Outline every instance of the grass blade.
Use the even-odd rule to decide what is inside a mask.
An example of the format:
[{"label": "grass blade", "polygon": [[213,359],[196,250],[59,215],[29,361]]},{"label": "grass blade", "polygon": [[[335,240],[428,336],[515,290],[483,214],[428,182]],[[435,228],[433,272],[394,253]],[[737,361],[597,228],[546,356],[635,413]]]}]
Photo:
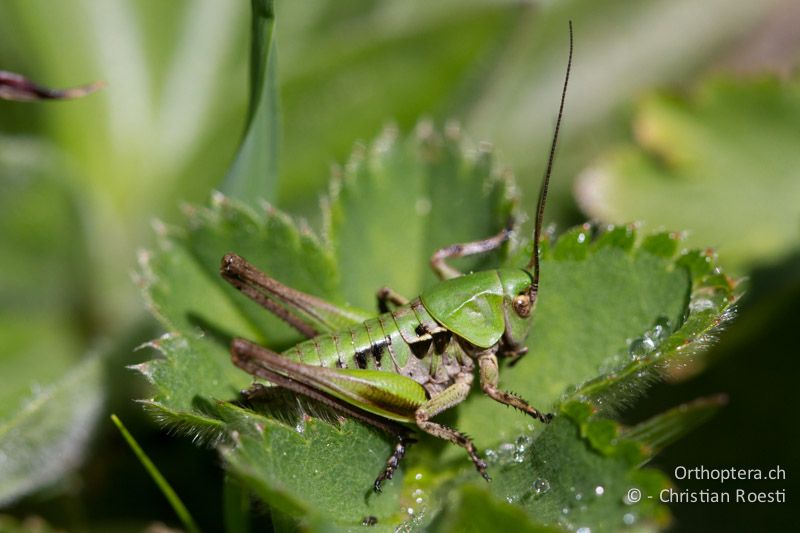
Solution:
[{"label": "grass blade", "polygon": [[186,530],[193,533],[196,533],[200,531],[188,510],[175,492],[153,463],[124,426],[118,417],[112,413],[111,419],[118,429],[144,467],[151,476],[170,504]]}]

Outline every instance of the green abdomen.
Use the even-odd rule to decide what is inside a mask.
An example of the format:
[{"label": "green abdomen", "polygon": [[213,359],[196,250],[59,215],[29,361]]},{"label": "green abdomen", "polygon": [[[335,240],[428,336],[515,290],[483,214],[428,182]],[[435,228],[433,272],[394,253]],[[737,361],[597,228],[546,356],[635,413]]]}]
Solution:
[{"label": "green abdomen", "polygon": [[449,344],[449,333],[431,317],[419,300],[415,300],[388,313],[382,314],[361,324],[353,325],[348,329],[321,335],[300,343],[282,353],[295,361],[311,365],[329,367],[371,369],[391,372],[409,376],[421,383],[428,381],[428,377],[436,374],[437,358],[427,356],[438,351],[440,356],[445,349],[433,344],[436,337],[446,335]]}]

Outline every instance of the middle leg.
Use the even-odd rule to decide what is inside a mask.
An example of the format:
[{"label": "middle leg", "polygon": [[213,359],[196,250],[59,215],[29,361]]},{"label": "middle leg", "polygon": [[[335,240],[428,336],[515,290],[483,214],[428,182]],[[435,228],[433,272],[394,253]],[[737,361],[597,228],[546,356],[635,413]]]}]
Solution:
[{"label": "middle leg", "polygon": [[486,471],[487,465],[480,457],[471,439],[466,435],[454,429],[429,420],[443,411],[460,403],[468,396],[473,379],[472,372],[465,372],[457,376],[453,384],[418,408],[415,414],[416,423],[423,430],[432,435],[449,441],[465,449],[479,473],[489,482],[490,479]]}]

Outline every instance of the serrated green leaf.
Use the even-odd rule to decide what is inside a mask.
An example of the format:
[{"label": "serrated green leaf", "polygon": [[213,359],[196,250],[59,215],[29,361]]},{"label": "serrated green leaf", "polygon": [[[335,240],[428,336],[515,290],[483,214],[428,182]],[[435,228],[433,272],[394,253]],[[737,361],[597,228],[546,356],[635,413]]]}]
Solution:
[{"label": "serrated green leaf", "polygon": [[[395,129],[387,129],[368,151],[358,147],[345,169],[342,177],[334,181],[330,206],[326,213],[327,237],[333,246],[342,277],[341,286],[349,301],[366,309],[374,309],[376,289],[387,285],[402,294],[414,297],[423,288],[437,282],[428,264],[429,257],[440,247],[487,237],[498,233],[509,221],[516,198],[508,180],[494,164],[489,148],[472,149],[462,140],[458,127],[452,126],[443,134],[433,129],[432,123],[424,122],[419,124],[415,135],[400,140]],[[478,269],[487,263],[486,256],[457,263],[465,271]]]},{"label": "serrated green leaf", "polygon": [[[617,437],[611,441],[605,438],[609,430],[616,434],[618,426],[610,420],[597,418],[590,414],[579,420],[573,419],[569,409],[565,409],[539,434],[523,433],[514,442],[486,451],[493,478],[488,490],[499,500],[515,504],[542,525],[574,531],[582,527],[588,527],[593,531],[617,531],[632,525],[644,526],[665,525],[669,518],[668,512],[649,499],[643,497],[641,502],[632,502],[625,498],[631,488],[638,488],[646,495],[654,495],[669,485],[665,476],[654,470],[634,470],[642,453],[636,443]],[[456,482],[469,482],[470,478],[464,473]],[[592,413],[592,408],[582,403]]]},{"label": "serrated green leaf", "polygon": [[223,418],[233,433],[234,446],[226,450],[223,455],[235,474],[246,480],[261,498],[285,512],[289,512],[296,516],[321,516],[344,525],[358,526],[366,515],[377,517],[379,524],[396,523],[400,511],[397,502],[401,486],[402,474],[380,496],[372,491],[372,483],[391,452],[392,444],[382,433],[352,421],[345,421],[339,427],[307,416],[302,416],[294,427],[227,405],[221,406]]},{"label": "serrated green leaf", "polygon": [[[619,239],[617,229],[605,228],[611,237],[605,238],[602,233],[592,241],[592,227],[582,226],[564,233],[543,255],[540,293],[528,343],[529,351],[517,365],[501,373],[501,387],[518,393],[540,409],[548,411],[568,394],[575,394],[581,385],[593,383],[605,391],[602,401],[615,406],[629,393],[635,398],[638,389],[609,391],[610,386],[633,372],[632,365],[640,372],[639,392],[653,377],[644,371],[643,356],[663,356],[665,338],[682,331],[693,282],[686,270],[675,265],[675,260],[653,255],[639,247],[629,248],[629,238]],[[505,411],[502,406],[481,395],[472,395],[459,410],[459,426],[485,446],[492,446],[523,431],[531,421],[521,415]],[[656,327],[660,327],[653,349],[637,355],[635,343]],[[702,324],[708,329],[716,324],[712,319]],[[676,339],[669,350],[676,350],[679,343]],[[588,390],[582,390],[577,394],[589,394]]]},{"label": "serrated green leaf", "polygon": [[[426,474],[423,482],[401,470],[378,500],[366,495],[389,454],[391,439],[350,420],[341,426],[259,407],[253,411],[218,401],[233,399],[250,378],[230,364],[226,341],[231,335],[249,335],[273,348],[292,338],[272,335],[266,311],[252,305],[217,276],[217,260],[226,251],[241,253],[282,282],[327,298],[344,298],[369,305],[379,285],[403,283],[418,295],[431,250],[452,240],[472,240],[487,236],[503,225],[513,204],[512,185],[497,178],[486,155],[471,160],[458,140],[433,132],[405,140],[382,137],[373,152],[360,154],[335,189],[329,212],[328,248],[274,209],[254,211],[219,196],[210,208],[188,208],[188,229],[166,231],[161,249],[149,257],[146,288],[165,322],[187,329],[165,339],[177,346],[164,350],[167,359],[142,366],[159,390],[151,405],[175,424],[218,433],[233,473],[280,514],[356,526],[367,516],[378,516],[380,525],[395,525],[405,517],[397,512],[421,482],[428,486],[427,518],[414,524],[424,525],[441,510],[448,480],[476,477],[462,450],[426,439],[409,450],[406,469]],[[517,366],[501,370],[501,386],[515,391],[545,411],[583,404],[586,413],[561,414],[547,429],[477,393],[452,412],[456,427],[473,435],[479,447],[503,448],[533,428],[535,453],[523,454],[523,468],[491,490],[501,497],[523,498],[523,484],[528,492],[540,467],[560,486],[544,512],[548,523],[566,525],[560,519],[569,484],[605,483],[615,496],[591,505],[581,519],[610,529],[630,521],[617,493],[639,483],[656,490],[664,483],[659,474],[636,471],[644,456],[639,444],[622,438],[620,427],[605,417],[641,394],[659,371],[701,349],[732,299],[732,283],[695,255],[676,255],[675,234],[642,235],[633,227],[599,229],[586,224],[543,246],[541,286],[528,353]],[[666,521],[662,507],[646,504],[632,512],[634,522]],[[524,241],[517,251],[510,250],[508,262],[526,261],[531,248]],[[193,278],[213,298],[204,303],[190,288]],[[173,260],[190,264],[186,274],[167,266]],[[421,194],[430,200],[430,211],[416,212]],[[468,234],[451,221],[466,221]],[[184,288],[174,290],[177,302],[171,302],[171,284]],[[189,315],[205,317],[202,323],[185,319]]]},{"label": "serrated green leaf", "polygon": [[616,148],[585,173],[578,190],[582,206],[592,216],[608,221],[643,220],[653,227],[681,227],[689,230],[687,245],[696,246],[712,244],[718,246],[724,262],[740,267],[758,258],[777,257],[798,241],[800,213],[796,200],[800,195],[796,146],[800,143],[800,134],[795,126],[800,120],[800,82],[796,79],[784,82],[773,79],[741,80],[713,79],[705,82],[686,98],[654,93],[640,102],[634,121],[635,144]]},{"label": "serrated green leaf", "polygon": [[286,347],[300,340],[300,335],[279,319],[245,298],[235,289],[220,281],[219,270],[222,257],[229,252],[236,252],[277,280],[297,289],[341,304],[337,268],[330,254],[310,231],[301,229],[286,215],[265,205],[256,210],[217,194],[209,208],[186,207],[187,229],[164,228],[160,254],[141,254],[142,273],[141,280],[154,311],[167,327],[180,331],[203,332],[216,337],[225,348],[233,334],[263,342],[272,347]]},{"label": "serrated green leaf", "polygon": [[274,39],[275,14],[272,0],[252,0],[252,35],[251,39],[250,100],[246,130],[238,152],[222,186],[222,191],[230,196],[255,207],[263,200],[274,200],[278,177],[278,167],[280,128],[277,83],[277,57]]}]

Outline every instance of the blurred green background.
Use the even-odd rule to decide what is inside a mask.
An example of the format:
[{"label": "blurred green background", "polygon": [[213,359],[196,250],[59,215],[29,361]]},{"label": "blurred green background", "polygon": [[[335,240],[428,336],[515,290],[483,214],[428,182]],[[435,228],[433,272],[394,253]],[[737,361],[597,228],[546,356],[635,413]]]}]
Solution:
[{"label": "blurred green background", "polygon": [[[800,88],[795,72],[800,53],[800,8],[794,1],[681,0],[531,2],[491,0],[381,1],[277,2],[278,79],[281,110],[280,187],[272,202],[318,227],[318,203],[334,163],[344,164],[355,141],[373,139],[389,121],[409,132],[420,118],[459,121],[472,139],[490,141],[515,172],[528,203],[535,197],[557,108],[565,58],[568,19],[574,20],[576,55],[548,217],[562,228],[591,217],[610,222],[642,221],[647,227],[689,231],[689,245],[717,247],[725,271],[753,279],[739,318],[712,351],[712,369],[691,369],[656,386],[646,403],[626,414],[633,421],[656,406],[671,406],[706,393],[728,392],[732,402],[717,418],[662,455],[658,462],[669,474],[675,465],[746,466],[798,465],[793,384],[797,372],[795,332],[800,301]],[[105,79],[108,88],[81,101],[29,104],[0,101],[0,504],[1,524],[39,515],[55,526],[70,529],[140,529],[155,522],[176,523],[172,513],[107,419],[110,412],[118,412],[202,524],[218,530],[222,475],[213,452],[163,434],[132,400],[148,396],[143,380],[123,368],[152,356],[132,349],[160,333],[147,315],[135,281],[137,251],[154,243],[153,223],[179,220],[182,202],[202,203],[220,183],[238,145],[246,114],[250,3],[245,1],[71,0],[4,0],[0,6],[0,67],[57,88]],[[783,526],[798,522],[788,505],[715,507],[685,504],[672,506],[677,528]],[[797,486],[790,466],[786,489]]]}]

